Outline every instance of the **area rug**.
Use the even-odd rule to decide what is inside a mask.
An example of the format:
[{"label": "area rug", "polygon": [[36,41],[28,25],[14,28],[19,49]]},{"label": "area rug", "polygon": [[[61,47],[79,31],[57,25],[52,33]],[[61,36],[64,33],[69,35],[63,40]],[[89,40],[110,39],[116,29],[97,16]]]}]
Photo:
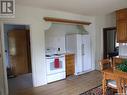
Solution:
[{"label": "area rug", "polygon": [[[102,85],[98,86],[87,91],[80,94],[81,95],[102,95],[102,86],[100,86]],[[114,95],[112,90],[109,88],[108,88],[106,92],[106,95]]]}]

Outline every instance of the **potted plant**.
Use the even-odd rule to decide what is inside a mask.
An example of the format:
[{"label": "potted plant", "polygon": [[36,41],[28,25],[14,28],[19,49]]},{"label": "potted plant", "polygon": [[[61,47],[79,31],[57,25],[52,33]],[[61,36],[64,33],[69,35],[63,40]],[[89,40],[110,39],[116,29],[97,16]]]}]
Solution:
[{"label": "potted plant", "polygon": [[127,60],[123,60],[121,64],[117,65],[117,69],[124,72],[127,72]]}]

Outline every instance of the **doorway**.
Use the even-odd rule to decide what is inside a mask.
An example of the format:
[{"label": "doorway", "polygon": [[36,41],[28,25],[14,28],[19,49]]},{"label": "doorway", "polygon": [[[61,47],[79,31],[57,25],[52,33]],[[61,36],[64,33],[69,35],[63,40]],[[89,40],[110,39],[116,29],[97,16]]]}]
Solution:
[{"label": "doorway", "polygon": [[24,25],[8,24],[4,24],[4,40],[5,54],[6,58],[5,62],[7,73],[8,81],[9,95],[15,95],[19,91],[33,87],[32,77],[31,60],[30,38],[30,29],[29,25]]},{"label": "doorway", "polygon": [[118,50],[119,52],[118,48],[119,50],[119,44],[117,42],[116,32],[116,28],[114,27],[110,27],[108,28],[104,28],[103,31],[103,58],[112,58],[113,56],[117,56],[118,54]]}]

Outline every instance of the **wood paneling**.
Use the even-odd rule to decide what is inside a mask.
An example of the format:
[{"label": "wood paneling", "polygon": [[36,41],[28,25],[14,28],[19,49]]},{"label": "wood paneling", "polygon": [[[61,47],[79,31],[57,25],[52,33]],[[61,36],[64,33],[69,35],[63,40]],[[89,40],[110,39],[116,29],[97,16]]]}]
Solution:
[{"label": "wood paneling", "polygon": [[54,22],[61,23],[67,23],[72,24],[85,25],[90,25],[92,23],[83,21],[76,20],[72,20],[59,18],[47,17],[42,18],[46,21]]},{"label": "wood paneling", "polygon": [[75,55],[73,54],[66,54],[65,58],[66,66],[66,76],[73,75],[74,75],[75,69]]}]

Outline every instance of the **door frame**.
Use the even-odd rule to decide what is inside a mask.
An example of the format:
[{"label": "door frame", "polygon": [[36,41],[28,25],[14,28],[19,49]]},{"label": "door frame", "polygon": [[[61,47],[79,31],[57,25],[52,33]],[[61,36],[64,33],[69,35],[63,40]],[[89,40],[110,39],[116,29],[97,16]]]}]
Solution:
[{"label": "door frame", "polygon": [[107,35],[105,35],[108,30],[116,30],[116,27],[106,27],[108,28],[103,28],[103,59],[104,58],[108,57],[106,56],[107,52],[105,51],[104,50],[108,48],[106,48],[107,46]]},{"label": "door frame", "polygon": [[[5,79],[4,83],[4,87],[5,91],[4,89],[5,93],[4,91],[5,95],[9,95],[8,83],[7,74],[5,61],[6,57],[5,50],[5,43],[4,38],[5,40],[4,35],[4,31],[5,33],[4,29],[4,25],[7,24],[20,25],[28,25],[30,27],[29,30],[31,31],[31,26],[30,24],[22,23],[8,22],[2,22],[1,25],[1,33],[2,47],[2,51],[3,61],[4,75],[4,81]],[[34,85],[33,71],[32,57],[32,51],[30,51],[31,57],[31,63],[32,73],[32,77],[33,83]],[[31,43],[31,32],[28,32],[30,33],[30,41]],[[31,44],[30,44],[30,48],[32,48]]]}]

